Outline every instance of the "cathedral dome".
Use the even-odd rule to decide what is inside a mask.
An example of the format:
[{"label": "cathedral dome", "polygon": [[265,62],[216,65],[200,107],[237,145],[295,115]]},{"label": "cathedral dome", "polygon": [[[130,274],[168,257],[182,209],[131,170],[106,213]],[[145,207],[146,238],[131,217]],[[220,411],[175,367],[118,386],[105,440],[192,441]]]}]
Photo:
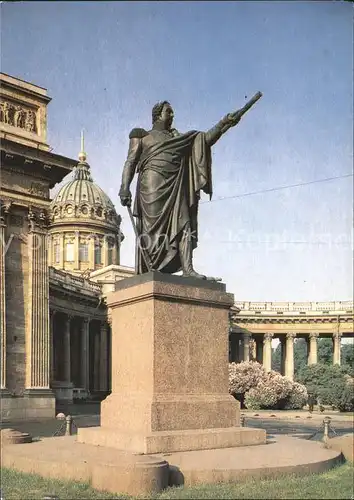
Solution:
[{"label": "cathedral dome", "polygon": [[120,229],[121,217],[117,213],[111,200],[105,193],[93,180],[83,147],[83,134],[82,136],[82,144],[78,163],[74,173],[74,178],[62,186],[51,202],[50,209],[50,217],[51,221],[49,231],[50,236],[49,249],[49,263],[55,268],[76,273],[86,273],[111,265],[120,265],[120,246],[124,237]]},{"label": "cathedral dome", "polygon": [[74,179],[63,185],[52,201],[51,208],[52,224],[56,225],[61,223],[80,222],[86,223],[90,221],[101,226],[106,226],[112,229],[119,227],[121,219],[117,213],[111,200],[106,194],[98,185],[94,183],[90,171],[90,167],[86,160],[86,154],[82,151],[79,156],[79,161],[74,174]]}]

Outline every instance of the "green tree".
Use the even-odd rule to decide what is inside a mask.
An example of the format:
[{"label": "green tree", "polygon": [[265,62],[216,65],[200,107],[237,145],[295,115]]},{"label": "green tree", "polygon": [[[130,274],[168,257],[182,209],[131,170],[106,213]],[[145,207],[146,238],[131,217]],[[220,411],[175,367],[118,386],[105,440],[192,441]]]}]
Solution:
[{"label": "green tree", "polygon": [[331,365],[333,362],[333,343],[331,338],[326,337],[324,338],[320,338],[318,341],[318,362],[322,364]]},{"label": "green tree", "polygon": [[317,399],[322,404],[334,406],[342,411],[344,407],[346,410],[350,407],[352,399],[350,399],[351,392],[350,392],[347,372],[346,368],[338,365],[333,365],[318,363],[318,364],[307,366],[302,368],[297,376],[297,381],[305,385],[307,389],[309,397]]},{"label": "green tree", "polygon": [[300,371],[303,367],[307,366],[307,343],[305,339],[301,338],[295,341],[294,346],[294,367],[295,375],[300,372]]},{"label": "green tree", "polygon": [[354,377],[354,344],[346,344],[348,343],[341,345],[341,358],[342,366],[346,368],[348,372],[348,374]]},{"label": "green tree", "polygon": [[279,342],[276,348],[272,349],[272,370],[276,371],[280,373],[281,371],[281,346],[280,342]]}]

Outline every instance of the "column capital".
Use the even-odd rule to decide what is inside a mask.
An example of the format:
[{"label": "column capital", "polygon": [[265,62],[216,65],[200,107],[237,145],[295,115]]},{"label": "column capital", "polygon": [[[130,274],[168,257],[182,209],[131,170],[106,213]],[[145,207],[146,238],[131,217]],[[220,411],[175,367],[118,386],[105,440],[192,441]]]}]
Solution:
[{"label": "column capital", "polygon": [[242,338],[244,338],[246,340],[250,341],[252,337],[251,333],[247,332],[243,332],[242,334]]},{"label": "column capital", "polygon": [[29,227],[29,232],[46,232],[49,226],[50,221],[48,211],[44,209],[37,210],[33,210],[33,208],[29,207],[28,215]]},{"label": "column capital", "polygon": [[0,225],[2,226],[6,226],[6,219],[10,211],[11,205],[12,205],[12,201],[6,200],[1,200],[0,203]]},{"label": "column capital", "polygon": [[312,339],[316,339],[316,341],[319,337],[319,332],[310,332],[309,334],[309,338]]},{"label": "column capital", "polygon": [[297,334],[294,332],[287,332],[286,335],[286,339],[289,340],[293,340],[295,339]]},{"label": "column capital", "polygon": [[342,336],[342,333],[337,331],[338,332],[333,332],[332,337],[334,338],[332,339],[340,340]]},{"label": "column capital", "polygon": [[88,325],[89,325],[92,320],[90,317],[83,317],[83,324]]},{"label": "column capital", "polygon": [[263,341],[266,342],[271,342],[273,338],[274,334],[275,333],[269,332],[268,332],[264,334]]}]

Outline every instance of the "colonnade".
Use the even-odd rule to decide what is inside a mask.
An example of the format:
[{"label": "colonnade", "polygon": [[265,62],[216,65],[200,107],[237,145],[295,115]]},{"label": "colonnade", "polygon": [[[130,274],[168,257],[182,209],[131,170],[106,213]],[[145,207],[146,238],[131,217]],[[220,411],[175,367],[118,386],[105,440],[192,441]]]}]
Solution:
[{"label": "colonnade", "polygon": [[[239,333],[235,333],[230,331],[229,358],[230,362],[257,361],[262,364],[267,371],[270,371],[272,366],[272,339],[278,338],[281,346],[281,374],[293,379],[294,377],[294,341],[299,334],[293,332],[289,332],[285,334],[277,334],[277,338],[273,332],[267,332],[263,334],[252,334],[247,332]],[[301,334],[301,338],[305,336],[307,344],[307,356],[308,364],[316,364],[318,359],[318,344],[319,332],[312,332],[306,335]],[[334,332],[332,336],[333,344],[333,364],[341,364],[341,340],[342,334],[339,332]]]},{"label": "colonnade", "polygon": [[51,349],[51,386],[56,394],[57,400],[72,400],[75,394],[83,393],[84,397],[94,394],[106,395],[110,390],[110,325],[105,321],[101,321],[87,317],[80,317],[51,309],[50,313]]}]

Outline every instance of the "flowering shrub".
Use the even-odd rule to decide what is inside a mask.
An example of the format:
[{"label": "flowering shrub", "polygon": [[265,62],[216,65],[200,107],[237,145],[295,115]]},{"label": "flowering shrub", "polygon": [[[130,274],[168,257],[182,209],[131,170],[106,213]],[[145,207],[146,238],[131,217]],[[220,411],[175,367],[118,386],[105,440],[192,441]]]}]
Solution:
[{"label": "flowering shrub", "polygon": [[229,392],[233,395],[240,394],[244,394],[259,383],[261,379],[266,378],[266,371],[260,363],[251,361],[252,362],[229,363]]},{"label": "flowering shrub", "polygon": [[257,362],[252,361],[248,362],[234,363],[229,363],[229,391],[241,404],[241,408],[243,408],[245,395],[250,389],[256,386],[266,376],[266,372],[262,365]]},{"label": "flowering shrub", "polygon": [[289,395],[284,404],[284,409],[290,410],[295,409],[301,409],[307,403],[308,399],[308,394],[307,390],[305,386],[296,382],[292,383],[292,389]]},{"label": "flowering shrub", "polygon": [[229,392],[244,405],[248,408],[255,409],[295,409],[302,408],[306,403],[308,397],[306,387],[298,383],[292,382],[289,378],[285,377],[274,371],[267,372],[260,363],[253,362],[229,363]]},{"label": "flowering shrub", "polygon": [[272,387],[264,383],[262,383],[253,388],[245,394],[245,405],[247,408],[256,410],[261,409],[273,409],[277,407],[277,397],[276,393],[272,389]]}]

